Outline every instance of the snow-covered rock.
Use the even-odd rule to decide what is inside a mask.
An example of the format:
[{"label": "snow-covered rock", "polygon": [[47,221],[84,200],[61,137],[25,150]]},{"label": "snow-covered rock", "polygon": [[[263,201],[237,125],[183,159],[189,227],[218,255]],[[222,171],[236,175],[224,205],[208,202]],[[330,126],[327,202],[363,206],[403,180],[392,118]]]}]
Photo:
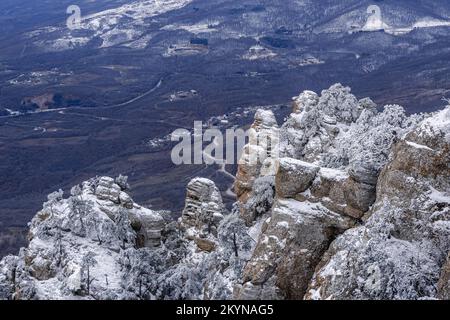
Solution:
[{"label": "snow-covered rock", "polygon": [[[47,201],[30,223],[28,247],[22,249],[17,257],[9,256],[2,260],[0,269],[1,297],[7,299],[75,299],[79,298],[98,299],[118,299],[125,296],[124,289],[121,285],[122,275],[120,257],[124,250],[135,250],[140,246],[156,247],[161,243],[161,232],[164,227],[163,218],[157,212],[135,205],[129,196],[109,177],[93,178],[71,189],[71,197],[64,199],[61,191],[50,194]],[[118,198],[127,199],[123,201]]]},{"label": "snow-covered rock", "polygon": [[445,262],[450,248],[450,142],[444,138],[450,131],[448,112],[448,108],[422,122],[417,129],[408,134],[394,145],[390,161],[383,169],[378,179],[376,201],[372,208],[366,215],[364,225],[348,230],[334,241],[320,263],[313,278],[306,298],[317,299],[409,299],[438,298],[448,292],[448,285]]},{"label": "snow-covered rock", "polygon": [[[256,215],[263,214],[255,212],[255,207],[262,208],[262,205],[252,201],[251,205],[246,203],[254,189],[254,184],[256,179],[261,176],[274,176],[278,168],[279,130],[276,119],[272,111],[268,110],[258,109],[255,115],[254,121],[250,130],[249,142],[244,148],[241,158],[238,163],[238,170],[234,187],[235,192],[239,200],[242,218],[250,224]],[[266,187],[264,194],[269,195],[270,191]]]},{"label": "snow-covered rock", "polygon": [[450,299],[450,107],[430,115],[406,115],[401,106],[386,105],[381,112],[369,98],[358,100],[347,87],[337,84],[319,94],[307,90],[294,99],[292,113],[280,129],[271,111],[258,110],[239,165],[235,187],[238,199],[230,213],[226,210],[219,191],[213,181],[195,177],[187,186],[185,207],[177,222],[164,212],[156,212],[136,204],[127,192],[129,187],[126,177],[96,177],[72,188],[70,196],[64,199],[62,191],[54,192],[29,224],[29,245],[14,256],[8,256],[0,260],[0,299],[303,299]]},{"label": "snow-covered rock", "polygon": [[[301,299],[307,287],[316,265],[327,248],[331,239],[337,234],[353,226],[352,219],[334,213],[318,203],[303,202],[292,199],[278,199],[274,205],[270,218],[266,221],[251,259],[244,269],[242,287],[237,293],[237,299],[262,299],[274,292],[278,292],[277,298]],[[264,285],[264,290],[253,291],[248,288]],[[249,295],[256,292],[258,295]]]},{"label": "snow-covered rock", "polygon": [[[408,212],[413,208],[408,201],[417,201],[418,193],[391,194],[380,201],[380,188],[385,185],[391,188],[399,182],[412,186],[410,182],[392,177],[388,183],[382,180],[398,146],[405,146],[407,152],[416,150],[417,163],[410,163],[411,168],[419,170],[424,164],[423,158],[433,161],[430,152],[436,144],[444,142],[448,126],[445,110],[431,118],[421,115],[407,116],[401,106],[387,105],[382,112],[378,112],[375,104],[369,99],[358,100],[350,93],[350,89],[338,84],[323,92],[320,96],[310,91],[303,92],[298,98],[294,98],[293,112],[281,128],[280,148],[282,158],[278,162],[274,183],[275,192],[271,207],[264,207],[264,220],[255,250],[244,271],[242,281],[234,297],[241,299],[260,299],[269,297],[301,299],[307,293],[306,298],[348,298],[357,297],[346,291],[339,296],[334,292],[323,294],[313,283],[322,284],[324,280],[316,275],[311,285],[311,280],[320,261],[326,259],[331,249],[327,250],[332,242],[342,244],[342,250],[357,250],[351,247],[349,236],[366,226],[371,220],[370,216],[376,208],[397,197],[403,201],[402,209]],[[345,257],[338,261],[342,264],[329,272],[330,266],[323,273],[333,290],[337,290],[344,285],[334,279],[342,273],[342,282],[349,277],[347,273],[349,260]],[[448,173],[448,150],[443,148],[438,161],[446,163],[447,167],[437,169]],[[260,192],[248,191],[247,203],[258,203]],[[429,198],[442,200],[445,196],[441,188],[436,187],[438,191],[431,192]],[[412,156],[406,153],[399,156],[401,165],[408,163]],[[428,140],[416,139],[416,135],[429,136],[438,131]],[[430,263],[436,270],[440,270],[439,259]],[[253,182],[262,178],[256,171]],[[409,233],[408,226],[404,226],[405,234]],[[445,229],[445,224],[438,223],[440,227]],[[449,248],[444,248],[442,252],[447,253]],[[359,274],[359,281],[365,274]],[[249,221],[256,225],[256,221]]]},{"label": "snow-covered rock", "polygon": [[276,193],[279,197],[288,198],[294,198],[296,195],[305,191],[310,187],[316,176],[320,168],[319,167],[306,162],[289,158],[281,158],[279,162],[279,167],[276,176]]},{"label": "snow-covered rock", "polygon": [[114,179],[109,177],[101,177],[98,182],[98,184],[95,190],[95,194],[99,199],[104,200],[109,200],[115,203],[119,203],[119,198],[121,190],[121,188],[116,184],[115,183]]},{"label": "snow-covered rock", "polygon": [[225,210],[220,193],[213,181],[203,178],[195,178],[188,183],[185,206],[180,221],[181,230],[183,230],[186,238],[195,242],[200,250],[211,252],[216,248],[217,229],[223,217]]}]

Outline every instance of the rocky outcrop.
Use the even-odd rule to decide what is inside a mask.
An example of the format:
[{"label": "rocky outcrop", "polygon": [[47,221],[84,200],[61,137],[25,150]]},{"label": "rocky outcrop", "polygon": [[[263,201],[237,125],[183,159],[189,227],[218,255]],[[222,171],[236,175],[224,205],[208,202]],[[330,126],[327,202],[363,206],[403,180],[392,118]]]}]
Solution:
[{"label": "rocky outcrop", "polygon": [[244,148],[241,158],[238,163],[238,169],[234,189],[238,199],[238,203],[240,210],[240,216],[246,222],[247,226],[251,226],[257,218],[265,214],[273,204],[274,186],[273,179],[278,168],[279,148],[279,129],[274,115],[272,111],[259,109],[255,114],[255,119],[249,131],[249,142]]},{"label": "rocky outcrop", "polygon": [[306,298],[311,299],[405,299],[436,298],[445,294],[446,269],[444,265],[450,248],[450,142],[448,138],[450,130],[450,107],[421,123],[416,130],[408,134],[393,147],[391,159],[382,171],[378,179],[376,201],[371,210],[366,214],[364,225],[349,230],[335,240],[317,268]]},{"label": "rocky outcrop", "polygon": [[327,90],[322,91],[321,97],[312,91],[305,91],[296,98],[294,98],[293,108],[293,112],[281,129],[283,140],[280,148],[283,155],[285,156],[312,162],[318,159],[322,153],[326,152],[331,147],[338,134],[345,130],[347,126],[355,122],[359,117],[364,108],[373,108],[359,101],[350,93],[350,89],[339,84],[335,84]]},{"label": "rocky outcrop", "polygon": [[202,178],[195,178],[188,183],[185,206],[179,222],[181,230],[183,230],[187,239],[193,240],[200,250],[211,252],[216,248],[217,229],[224,216],[225,210],[220,193],[213,181]]},{"label": "rocky outcrop", "polygon": [[121,190],[120,186],[116,184],[113,178],[107,177],[100,177],[98,181],[98,183],[95,189],[95,194],[99,200],[109,200],[115,203],[120,203],[119,198],[121,191]]},{"label": "rocky outcrop", "polygon": [[213,182],[207,179],[195,178],[188,184],[185,209],[178,222],[170,220],[165,212],[156,212],[138,205],[127,194],[126,201],[120,201],[128,186],[125,178],[115,179],[101,177],[89,180],[73,188],[69,197],[64,199],[62,191],[50,194],[42,210],[37,213],[30,224],[28,247],[22,248],[18,256],[8,256],[0,261],[0,299],[198,299],[229,299],[232,295],[234,282],[239,280],[244,265],[249,258],[254,245],[237,210],[224,216],[226,212],[219,191]]},{"label": "rocky outcrop", "polygon": [[272,154],[277,152],[278,148],[278,142],[279,138],[278,127],[274,114],[269,110],[263,110],[261,109],[256,112],[254,121],[249,132],[249,142],[244,148],[241,158],[238,163],[238,170],[234,187],[235,192],[241,204],[246,203],[253,186],[255,179],[260,176],[262,169],[265,175],[274,174],[276,164],[270,159]]},{"label": "rocky outcrop", "polygon": [[[61,191],[49,195],[48,200],[30,223],[29,245],[16,256],[8,256],[0,261],[0,299],[334,299],[449,299],[450,205],[450,107],[431,115],[407,116],[400,106],[388,105],[379,113],[371,99],[357,100],[346,87],[337,84],[319,94],[307,90],[294,100],[292,114],[279,130],[271,111],[259,110],[256,114],[249,141],[241,158],[235,188],[239,198],[230,213],[226,210],[219,191],[213,181],[202,178],[192,179],[187,186],[185,207],[178,221],[173,221],[168,214],[147,209],[136,204],[128,194],[127,177],[91,179],[73,188],[67,199]],[[279,148],[280,157],[270,152]]]},{"label": "rocky outcrop", "polygon": [[[368,99],[358,100],[350,93],[350,89],[337,84],[322,92],[321,96],[309,91],[303,92],[299,97],[294,99],[293,112],[281,129],[280,140],[280,150],[282,158],[278,161],[274,178],[274,198],[271,208],[267,209],[264,223],[251,259],[244,269],[242,282],[234,296],[239,299],[259,299],[276,294],[281,299],[303,299],[317,266],[333,241],[347,230],[352,230],[364,220],[364,216],[375,202],[377,179],[382,167],[387,161],[387,154],[397,135],[407,131],[416,121],[407,117],[401,107],[388,105],[382,113],[378,113],[373,102]],[[254,198],[260,199],[252,189],[246,203],[254,203]],[[361,137],[365,139],[364,144],[365,150],[360,149],[362,144]],[[251,178],[256,181],[261,178],[261,174]],[[247,221],[249,225],[258,223],[254,221]]]},{"label": "rocky outcrop", "polygon": [[[127,178],[123,176],[120,176],[115,179],[108,177],[103,177],[97,178],[94,187],[94,193],[98,200],[102,200],[106,202],[99,208],[113,220],[115,216],[114,209],[118,204],[128,210],[128,215],[132,227],[136,233],[136,241],[138,247],[155,247],[160,245],[161,239],[161,233],[164,228],[164,221],[162,217],[158,215],[150,214],[143,208],[135,203],[129,195],[125,192],[129,187],[127,182]],[[88,188],[92,186],[84,186]]]},{"label": "rocky outcrop", "polygon": [[298,97],[294,97],[293,99],[292,108],[292,113],[297,114],[301,113],[303,111],[308,111],[315,107],[318,103],[319,101],[319,97],[315,92],[306,90],[301,93]]},{"label": "rocky outcrop", "polygon": [[275,184],[276,186],[276,194],[282,198],[293,198],[297,195],[309,189],[317,174],[320,168],[312,164],[290,158],[282,158],[279,162],[279,167],[276,176]]},{"label": "rocky outcrop", "polygon": [[22,249],[17,257],[10,256],[2,260],[0,270],[0,290],[2,299],[53,299],[81,297],[104,299],[117,298],[126,294],[120,284],[122,271],[120,257],[122,252],[144,246],[154,248],[161,244],[161,232],[164,227],[164,221],[158,213],[135,204],[131,199],[113,179],[108,177],[93,178],[71,189],[71,197],[64,199],[62,191],[50,194],[42,210],[37,213],[30,224],[28,247]]},{"label": "rocky outcrop", "polygon": [[[243,285],[238,294],[238,299],[262,299],[273,292],[278,292],[278,298],[293,299],[301,299],[307,288],[310,279],[319,260],[331,241],[336,235],[353,226],[353,221],[349,218],[338,215],[318,204],[297,201],[292,199],[278,199],[272,210],[271,217],[266,221],[251,260],[244,269],[243,278]],[[256,286],[264,286],[264,290],[260,289],[257,296],[248,295],[254,291],[248,289]]]}]

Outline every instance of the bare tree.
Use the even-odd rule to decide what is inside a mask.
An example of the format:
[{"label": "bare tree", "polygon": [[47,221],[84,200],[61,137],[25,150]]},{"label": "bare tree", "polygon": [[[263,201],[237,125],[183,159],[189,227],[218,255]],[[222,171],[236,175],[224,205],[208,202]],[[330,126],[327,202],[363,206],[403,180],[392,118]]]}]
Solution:
[{"label": "bare tree", "polygon": [[236,232],[233,232],[233,244],[235,256],[238,257],[238,247],[236,237]]},{"label": "bare tree", "polygon": [[66,253],[64,249],[63,242],[62,243],[63,237],[63,236],[61,228],[58,225],[55,237],[55,248],[57,260],[57,265],[58,267],[62,267],[63,258],[65,257]]},{"label": "bare tree", "polygon": [[96,266],[97,262],[94,257],[96,255],[92,252],[90,251],[83,257],[82,262],[82,266],[83,274],[86,273],[85,276],[85,283],[86,287],[87,295],[90,295],[90,290],[92,282],[95,281],[95,278],[91,277],[91,267]]},{"label": "bare tree", "polygon": [[130,222],[128,216],[128,212],[124,208],[120,208],[118,212],[117,211],[116,221],[118,237],[122,242],[122,249],[126,249],[126,244],[128,241],[128,235],[130,227]]}]

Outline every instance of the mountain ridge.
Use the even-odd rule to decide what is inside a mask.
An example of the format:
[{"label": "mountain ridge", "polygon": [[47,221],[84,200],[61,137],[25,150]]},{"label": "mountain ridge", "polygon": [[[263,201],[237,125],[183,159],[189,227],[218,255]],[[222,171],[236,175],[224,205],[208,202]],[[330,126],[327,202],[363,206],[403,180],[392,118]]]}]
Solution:
[{"label": "mountain ridge", "polygon": [[258,135],[280,132],[280,158],[263,157],[256,163],[248,162],[249,150],[256,146],[247,145],[240,161],[235,187],[238,199],[230,212],[224,207],[220,193],[212,180],[196,177],[188,184],[184,210],[178,221],[173,221],[168,212],[150,210],[136,204],[127,194],[127,180],[123,175],[117,178],[97,177],[73,188],[69,198],[64,199],[61,191],[52,194],[30,224],[29,245],[16,256],[7,256],[0,261],[0,298],[9,299],[433,299],[449,299],[448,267],[450,210],[450,106],[432,114],[407,116],[400,105],[388,105],[380,112],[369,98],[357,100],[348,87],[337,84],[318,94],[307,90],[294,99],[292,113],[280,128],[270,110],[257,111],[253,127]]}]

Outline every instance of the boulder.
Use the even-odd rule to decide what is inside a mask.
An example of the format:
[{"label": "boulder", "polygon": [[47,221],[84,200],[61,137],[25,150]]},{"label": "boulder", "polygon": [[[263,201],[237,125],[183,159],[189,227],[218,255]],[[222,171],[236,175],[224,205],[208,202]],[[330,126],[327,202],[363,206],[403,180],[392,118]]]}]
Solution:
[{"label": "boulder", "polygon": [[[306,291],[316,265],[336,235],[353,226],[353,220],[332,212],[324,207],[320,203],[302,202],[291,199],[278,199],[273,208],[271,217],[267,221],[263,228],[251,259],[246,265],[243,272],[243,288],[236,293],[236,299],[260,299],[267,296],[272,296],[275,291],[278,298],[291,299],[301,299]],[[249,290],[257,286],[259,290]]]},{"label": "boulder", "polygon": [[195,238],[194,241],[200,251],[211,252],[215,250],[216,248],[216,243],[213,241],[207,239],[199,238]]},{"label": "boulder", "polygon": [[186,239],[194,241],[199,249],[205,251],[212,251],[216,246],[217,228],[222,220],[225,210],[220,193],[213,181],[203,178],[195,178],[188,183],[185,205],[181,218],[179,220],[180,228],[184,233]]},{"label": "boulder", "polygon": [[121,190],[120,186],[116,184],[113,178],[107,177],[102,177],[98,180],[98,184],[95,190],[95,194],[99,200],[109,200],[117,204],[120,202],[119,197]]},{"label": "boulder", "polygon": [[302,161],[289,158],[281,158],[279,162],[275,183],[276,187],[276,196],[283,198],[294,198],[296,195],[305,191],[310,187],[316,176],[320,168],[312,164]]}]

